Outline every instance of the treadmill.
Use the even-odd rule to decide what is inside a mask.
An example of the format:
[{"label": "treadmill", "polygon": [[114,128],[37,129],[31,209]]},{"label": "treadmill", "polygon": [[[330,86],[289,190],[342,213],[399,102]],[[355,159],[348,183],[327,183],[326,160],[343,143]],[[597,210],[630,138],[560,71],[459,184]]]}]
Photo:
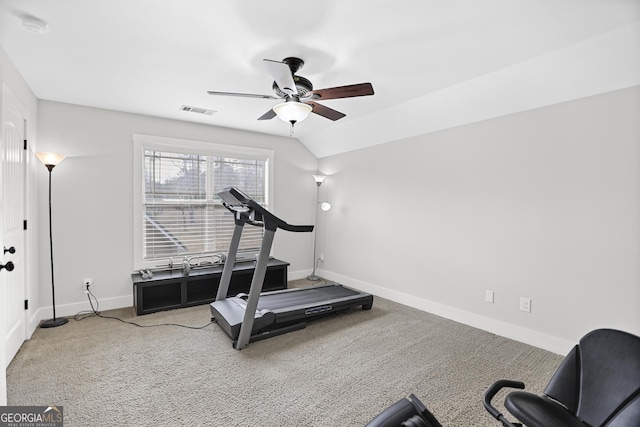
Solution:
[{"label": "treadmill", "polygon": [[[218,193],[224,206],[234,214],[235,226],[228,254],[225,263],[215,301],[210,304],[212,318],[233,341],[233,347],[239,350],[247,347],[249,343],[304,328],[307,321],[343,310],[359,306],[364,310],[371,310],[373,303],[373,295],[356,291],[337,284],[331,284],[306,288],[295,288],[261,293],[274,235],[277,229],[293,232],[313,232],[314,225],[291,225],[278,218],[241,191],[234,187],[227,187]],[[228,290],[242,232],[245,224],[264,227],[264,234],[251,283],[249,294],[242,293],[232,297],[227,297]]]}]

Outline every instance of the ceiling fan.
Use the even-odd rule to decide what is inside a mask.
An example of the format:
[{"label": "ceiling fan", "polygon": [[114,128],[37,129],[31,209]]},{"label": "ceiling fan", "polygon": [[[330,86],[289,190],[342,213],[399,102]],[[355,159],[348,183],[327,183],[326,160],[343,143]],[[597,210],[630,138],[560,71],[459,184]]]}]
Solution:
[{"label": "ceiling fan", "polygon": [[345,114],[320,104],[315,101],[373,95],[374,91],[371,83],[364,83],[314,90],[311,82],[306,78],[295,74],[305,64],[302,59],[294,57],[288,57],[280,61],[266,59],[262,60],[274,79],[272,88],[276,96],[267,95],[210,91],[206,91],[210,95],[215,95],[284,100],[284,102],[278,104],[261,116],[257,120],[269,120],[277,116],[284,121],[291,123],[292,129],[294,124],[303,120],[312,112],[333,121],[343,118]]}]

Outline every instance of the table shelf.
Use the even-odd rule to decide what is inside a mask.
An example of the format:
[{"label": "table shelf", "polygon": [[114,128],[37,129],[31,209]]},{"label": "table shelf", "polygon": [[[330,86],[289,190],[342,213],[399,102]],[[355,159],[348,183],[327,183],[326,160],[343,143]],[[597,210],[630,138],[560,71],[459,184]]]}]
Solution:
[{"label": "table shelf", "polygon": [[[154,272],[153,278],[143,280],[139,273],[132,274],[134,307],[137,315],[145,314],[165,310],[207,304],[215,300],[219,284],[222,275],[223,265],[204,268],[193,268],[189,275],[183,275],[181,270],[171,270]],[[228,292],[228,296],[233,296],[243,292],[248,294],[255,267],[255,261],[236,262],[234,267]],[[287,271],[289,263],[273,258],[268,261],[263,288],[263,291],[286,289],[288,277]]]}]

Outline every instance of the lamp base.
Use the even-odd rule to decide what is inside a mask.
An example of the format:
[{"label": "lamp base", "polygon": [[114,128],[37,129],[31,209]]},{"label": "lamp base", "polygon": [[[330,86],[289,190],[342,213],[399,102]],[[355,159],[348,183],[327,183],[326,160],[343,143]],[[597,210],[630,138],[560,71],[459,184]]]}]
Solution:
[{"label": "lamp base", "polygon": [[42,328],[51,328],[60,326],[65,324],[69,322],[67,318],[56,318],[58,319],[53,318],[55,319],[50,319],[43,322],[40,326]]},{"label": "lamp base", "polygon": [[322,279],[314,274],[311,275],[306,277],[307,280],[312,281],[318,281],[322,280]]}]

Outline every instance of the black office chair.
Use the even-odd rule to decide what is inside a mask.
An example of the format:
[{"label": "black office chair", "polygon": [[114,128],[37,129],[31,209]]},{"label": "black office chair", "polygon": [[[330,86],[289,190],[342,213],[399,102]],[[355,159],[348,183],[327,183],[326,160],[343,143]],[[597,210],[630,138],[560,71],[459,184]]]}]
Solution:
[{"label": "black office chair", "polygon": [[415,395],[411,394],[410,396],[404,398],[392,405],[369,422],[365,427],[443,427],[433,415]]},{"label": "black office chair", "polygon": [[[584,336],[566,357],[557,370],[541,396],[522,391],[512,391],[505,398],[504,406],[514,416],[527,427],[640,427],[640,337],[625,332],[608,329],[599,329],[591,332]],[[483,403],[488,412],[506,427],[519,426],[523,424],[509,422],[496,408],[491,405],[491,400],[499,390],[505,387],[524,389],[524,384],[520,382],[501,380],[493,384],[485,394]]]}]

